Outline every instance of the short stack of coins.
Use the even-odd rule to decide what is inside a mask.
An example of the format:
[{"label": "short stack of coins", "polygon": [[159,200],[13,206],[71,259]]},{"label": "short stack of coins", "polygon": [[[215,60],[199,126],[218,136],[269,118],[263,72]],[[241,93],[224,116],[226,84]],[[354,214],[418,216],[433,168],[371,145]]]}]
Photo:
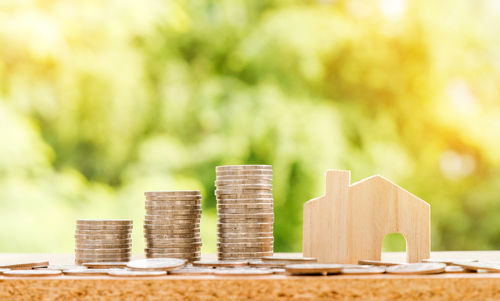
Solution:
[{"label": "short stack of coins", "polygon": [[192,191],[165,191],[145,192],[146,200],[145,204],[146,208],[146,212],[144,224],[144,232],[146,243],[145,253],[147,258],[164,258],[164,257],[185,259],[189,261],[196,261],[201,259],[201,240],[200,233],[201,203],[202,197],[200,191],[194,190]]},{"label": "short stack of coins", "polygon": [[274,218],[272,188],[272,165],[232,165],[230,166],[216,166],[216,189],[218,224],[217,223],[218,237],[217,247],[219,260],[229,260],[256,259],[273,254],[273,226]]},{"label": "short stack of coins", "polygon": [[91,220],[81,219],[76,222],[75,241],[75,264],[82,264],[88,262],[129,262],[131,255],[131,235],[133,224],[133,220],[118,220],[114,219],[106,220]]}]

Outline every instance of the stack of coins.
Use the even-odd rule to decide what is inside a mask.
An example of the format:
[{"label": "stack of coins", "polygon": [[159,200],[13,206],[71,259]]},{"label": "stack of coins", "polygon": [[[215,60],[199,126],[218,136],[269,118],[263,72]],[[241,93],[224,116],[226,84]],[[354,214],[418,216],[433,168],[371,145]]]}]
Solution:
[{"label": "stack of coins", "polygon": [[146,200],[146,212],[144,224],[144,231],[146,243],[145,253],[147,258],[160,258],[165,257],[185,259],[189,261],[198,261],[201,257],[201,240],[199,227],[201,214],[201,192],[197,190],[195,191],[167,191],[145,192]]},{"label": "stack of coins", "polygon": [[75,236],[75,264],[81,264],[88,262],[129,262],[131,254],[131,235],[133,224],[132,220],[82,220],[77,220]]},{"label": "stack of coins", "polygon": [[218,232],[218,240],[217,247],[219,260],[229,260],[256,259],[273,254],[273,224],[274,218],[272,188],[272,165],[235,165],[231,166],[216,166],[216,188],[218,222],[217,226]]}]

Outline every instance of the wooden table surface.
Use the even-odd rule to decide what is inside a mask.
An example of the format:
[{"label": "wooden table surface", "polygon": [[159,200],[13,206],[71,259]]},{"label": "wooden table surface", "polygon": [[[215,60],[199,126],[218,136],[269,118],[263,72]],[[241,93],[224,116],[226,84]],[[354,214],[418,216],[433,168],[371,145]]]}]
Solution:
[{"label": "wooden table surface", "polygon": [[[66,276],[27,278],[0,276],[0,300],[71,300],[75,299],[92,300],[155,300],[202,299],[206,300],[219,299],[285,300],[292,299],[298,300],[311,299],[317,300],[326,299],[392,300],[396,299],[413,300],[500,300],[500,273],[465,273],[461,274],[416,275],[374,275],[342,276],[338,275],[326,276],[298,276],[278,275],[245,277],[239,276],[182,276],[172,275],[154,278],[122,278],[103,276]],[[50,264],[73,264],[73,254],[13,254],[5,253],[0,255],[0,265],[27,260],[49,260]],[[477,252],[432,252],[431,259],[472,259],[500,261],[500,251],[479,251]],[[404,253],[383,253],[383,259],[404,262]],[[213,258],[213,255],[207,255],[203,258]],[[133,256],[139,259],[143,256]],[[293,256],[299,255],[288,253]]]}]

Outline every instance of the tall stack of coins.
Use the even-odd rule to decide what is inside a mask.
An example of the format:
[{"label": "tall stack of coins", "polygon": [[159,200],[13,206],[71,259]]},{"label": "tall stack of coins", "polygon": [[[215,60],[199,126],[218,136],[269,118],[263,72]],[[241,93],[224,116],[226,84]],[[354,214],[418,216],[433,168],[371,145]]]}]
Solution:
[{"label": "tall stack of coins", "polygon": [[146,200],[146,212],[144,224],[144,231],[146,243],[145,253],[147,258],[160,258],[165,257],[185,259],[191,261],[198,261],[201,257],[201,240],[199,227],[201,214],[201,201],[202,197],[200,191],[197,190],[193,191],[167,191],[145,192]]},{"label": "tall stack of coins", "polygon": [[272,188],[272,165],[233,165],[231,166],[216,166],[216,189],[218,221],[217,227],[218,231],[218,240],[217,247],[219,260],[255,259],[273,255],[273,224],[274,218]]},{"label": "tall stack of coins", "polygon": [[81,219],[76,222],[75,241],[75,264],[81,264],[87,262],[129,262],[131,254],[131,233],[133,225],[133,220],[87,220]]}]

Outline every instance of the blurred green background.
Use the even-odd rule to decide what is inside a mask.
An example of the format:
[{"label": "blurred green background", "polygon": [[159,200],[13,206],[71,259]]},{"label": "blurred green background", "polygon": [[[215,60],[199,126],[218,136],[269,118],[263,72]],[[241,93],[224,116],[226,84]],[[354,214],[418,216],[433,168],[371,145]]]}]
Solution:
[{"label": "blurred green background", "polygon": [[[145,190],[201,189],[203,196],[202,234],[205,252],[215,252],[216,234],[215,166],[226,164],[272,164],[274,168],[275,226],[275,251],[300,251],[302,242],[302,203],[323,193],[325,169],[351,169],[353,182],[379,173],[432,204],[432,250],[500,249],[500,3],[495,0],[414,1],[408,0],[292,1],[216,0],[171,1],[97,0],[73,1],[54,0],[4,0],[0,2],[0,252],[73,252],[75,218],[134,218],[134,252],[143,251],[142,226]],[[399,249],[400,241],[392,235],[384,245],[385,250]]]}]

